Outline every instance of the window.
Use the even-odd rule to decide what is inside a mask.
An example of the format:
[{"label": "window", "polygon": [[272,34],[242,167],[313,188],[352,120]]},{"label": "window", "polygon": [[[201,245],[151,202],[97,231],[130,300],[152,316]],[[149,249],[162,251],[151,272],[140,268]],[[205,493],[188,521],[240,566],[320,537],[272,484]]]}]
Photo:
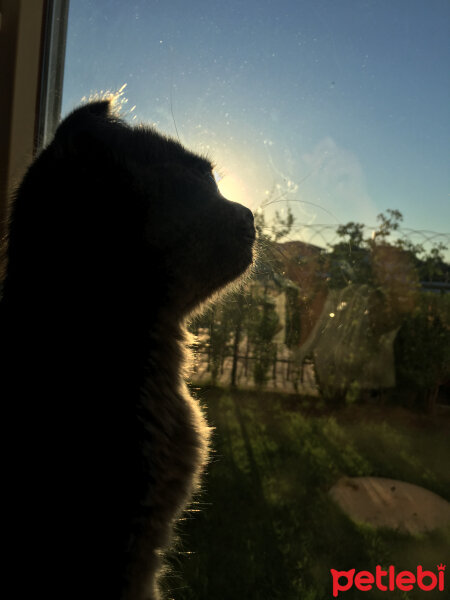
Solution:
[{"label": "window", "polygon": [[[207,406],[211,422],[216,426],[216,459],[211,465],[198,516],[181,524],[183,542],[171,557],[174,568],[165,585],[176,600],[246,598],[327,598],[340,587],[331,569],[374,572],[378,565],[415,572],[418,564],[435,574],[450,542],[446,521],[449,510],[450,313],[449,102],[450,77],[449,6],[446,2],[351,0],[262,0],[249,2],[72,0],[68,12],[67,39],[57,26],[46,50],[48,68],[41,104],[40,138],[48,140],[56,124],[62,73],[62,56],[65,49],[61,110],[63,116],[88,97],[116,92],[124,120],[148,123],[215,160],[221,193],[250,207],[255,213],[261,248],[253,278],[225,302],[214,305],[189,325],[197,337],[196,364],[191,383]],[[441,496],[427,509],[410,484]],[[68,5],[56,3],[49,22],[64,24]],[[390,597],[401,598],[401,586]]]}]

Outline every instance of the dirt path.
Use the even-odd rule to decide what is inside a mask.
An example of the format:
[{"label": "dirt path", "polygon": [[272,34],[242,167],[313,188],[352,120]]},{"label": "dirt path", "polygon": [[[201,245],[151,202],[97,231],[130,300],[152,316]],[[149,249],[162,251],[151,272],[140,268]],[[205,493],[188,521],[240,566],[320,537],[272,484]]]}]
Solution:
[{"label": "dirt path", "polygon": [[339,480],[330,491],[330,495],[338,504],[353,520],[367,523],[377,527],[386,527],[413,534],[422,533],[450,525],[450,503],[436,494],[416,485],[390,479],[371,477],[344,477]]}]

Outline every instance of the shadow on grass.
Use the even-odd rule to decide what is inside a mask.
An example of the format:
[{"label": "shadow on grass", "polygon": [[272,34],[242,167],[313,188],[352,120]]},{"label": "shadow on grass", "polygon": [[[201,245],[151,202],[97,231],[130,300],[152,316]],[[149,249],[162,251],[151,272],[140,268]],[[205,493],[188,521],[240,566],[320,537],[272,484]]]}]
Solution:
[{"label": "shadow on grass", "polygon": [[[340,569],[375,570],[376,564],[393,565],[414,571],[418,563],[434,569],[436,562],[445,561],[444,551],[450,540],[450,533],[414,538],[355,524],[334,505],[327,493],[330,486],[342,475],[384,475],[380,448],[384,447],[383,428],[348,425],[335,414],[306,415],[300,410],[294,410],[280,398],[212,389],[202,391],[202,398],[207,402],[209,419],[216,428],[214,440],[215,454],[209,468],[197,512],[179,524],[179,543],[171,558],[172,574],[167,577],[168,598],[179,600],[323,600],[332,598],[330,568]],[[386,444],[387,450],[412,454],[417,435],[415,430],[397,432],[396,424],[391,422],[389,439],[395,439],[395,445]],[[401,479],[406,475],[400,470],[406,466],[410,475],[420,478],[421,463],[420,459],[396,461],[386,453],[385,466],[391,476]],[[430,457],[433,453],[435,435],[431,432],[420,441],[420,448]],[[347,600],[359,598],[353,589],[344,594]],[[392,591],[389,599],[398,600],[404,596]],[[438,444],[438,451],[448,452],[448,447]],[[430,466],[430,478],[437,478],[436,474]],[[449,486],[444,486],[444,494],[450,493]],[[377,592],[371,592],[370,597],[377,598]],[[407,598],[415,598],[413,591]]]}]

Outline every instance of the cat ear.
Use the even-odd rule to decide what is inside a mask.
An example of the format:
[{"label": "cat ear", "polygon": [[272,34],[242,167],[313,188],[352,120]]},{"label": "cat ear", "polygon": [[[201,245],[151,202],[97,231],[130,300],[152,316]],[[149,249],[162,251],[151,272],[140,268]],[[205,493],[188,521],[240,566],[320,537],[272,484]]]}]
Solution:
[{"label": "cat ear", "polygon": [[80,113],[87,112],[87,113],[101,117],[107,117],[111,112],[111,102],[108,98],[104,100],[90,102],[86,104],[75,110],[72,114],[76,113]]},{"label": "cat ear", "polygon": [[112,103],[109,99],[94,101],[87,103],[76,109],[63,120],[57,129],[54,140],[54,145],[73,149],[81,145],[85,146],[85,144],[100,138],[104,137],[110,127],[111,123],[120,121],[114,114]]},{"label": "cat ear", "polygon": [[107,119],[111,113],[111,104],[110,100],[103,100],[99,101],[89,102],[84,104],[70,113],[60,124],[57,131],[63,131],[72,129],[78,127],[83,129],[83,124],[92,124],[92,118],[102,118]]}]

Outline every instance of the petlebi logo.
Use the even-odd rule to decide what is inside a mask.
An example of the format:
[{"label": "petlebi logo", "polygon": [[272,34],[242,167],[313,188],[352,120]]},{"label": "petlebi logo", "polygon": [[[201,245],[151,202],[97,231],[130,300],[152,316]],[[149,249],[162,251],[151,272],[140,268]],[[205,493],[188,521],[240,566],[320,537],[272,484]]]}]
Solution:
[{"label": "petlebi logo", "polygon": [[379,565],[376,566],[375,573],[368,571],[360,571],[356,574],[356,569],[351,569],[348,571],[339,571],[331,568],[333,597],[337,597],[342,592],[346,592],[354,586],[361,591],[369,591],[375,588],[382,591],[392,591],[396,590],[409,591],[418,588],[423,591],[431,591],[433,590],[444,591],[445,587],[444,577],[446,565],[440,564],[437,567],[437,572],[426,570],[419,564],[415,572],[405,570],[397,572],[394,566],[390,565],[386,571]]}]

